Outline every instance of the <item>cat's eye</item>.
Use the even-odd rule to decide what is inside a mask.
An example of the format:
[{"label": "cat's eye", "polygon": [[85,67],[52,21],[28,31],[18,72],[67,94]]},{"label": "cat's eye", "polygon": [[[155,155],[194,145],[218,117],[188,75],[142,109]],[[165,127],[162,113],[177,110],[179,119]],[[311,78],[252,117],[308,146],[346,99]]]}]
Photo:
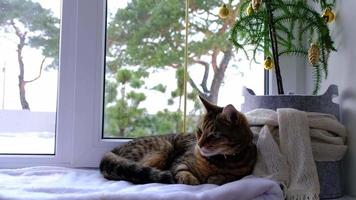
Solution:
[{"label": "cat's eye", "polygon": [[218,131],[216,131],[212,133],[211,136],[216,139],[220,138],[221,137],[221,133]]}]

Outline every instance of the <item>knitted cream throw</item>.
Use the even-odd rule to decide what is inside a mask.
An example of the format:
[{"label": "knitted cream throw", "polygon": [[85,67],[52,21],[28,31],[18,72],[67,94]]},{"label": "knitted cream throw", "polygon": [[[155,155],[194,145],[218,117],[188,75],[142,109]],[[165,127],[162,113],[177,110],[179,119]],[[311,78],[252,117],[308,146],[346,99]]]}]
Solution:
[{"label": "knitted cream throw", "polygon": [[309,113],[287,108],[275,110],[259,109],[246,113],[246,116],[253,132],[258,138],[256,142],[258,150],[258,159],[253,174],[258,176],[270,178],[280,183],[283,187],[285,194],[287,200],[315,200],[319,199],[320,187],[316,167],[314,160],[319,161],[333,161],[340,160],[346,152],[347,147],[344,145],[346,136],[346,132],[344,126],[337,121],[336,118],[330,115],[319,113]]}]

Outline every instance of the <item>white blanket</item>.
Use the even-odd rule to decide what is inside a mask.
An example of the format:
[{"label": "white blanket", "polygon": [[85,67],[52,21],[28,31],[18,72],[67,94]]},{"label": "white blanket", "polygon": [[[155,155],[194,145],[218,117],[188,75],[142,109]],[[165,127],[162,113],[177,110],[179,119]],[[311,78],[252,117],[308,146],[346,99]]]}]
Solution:
[{"label": "white blanket", "polygon": [[276,111],[265,109],[257,109],[246,114],[249,123],[254,134],[258,135],[258,139],[256,143],[258,151],[258,159],[253,174],[257,176],[266,177],[279,182],[285,186],[286,200],[318,200],[320,191],[318,176],[314,160],[323,161],[333,161],[340,160],[344,155],[347,149],[344,144],[346,136],[346,132],[344,126],[337,121],[336,118],[330,115],[319,113],[309,113],[293,109],[283,108]]},{"label": "white blanket", "polygon": [[128,182],[122,181],[109,181],[103,178],[97,169],[74,169],[58,167],[30,167],[32,168],[12,169],[0,169],[0,200],[22,199],[32,199],[36,200],[51,199],[66,200],[81,199],[85,200],[98,199],[133,200],[232,200],[279,200],[283,198],[282,191],[277,183],[268,179],[259,178],[250,176],[238,181],[233,182],[220,186],[210,184],[206,184],[195,186],[176,184],[169,185],[156,183],[140,185],[134,185]]}]

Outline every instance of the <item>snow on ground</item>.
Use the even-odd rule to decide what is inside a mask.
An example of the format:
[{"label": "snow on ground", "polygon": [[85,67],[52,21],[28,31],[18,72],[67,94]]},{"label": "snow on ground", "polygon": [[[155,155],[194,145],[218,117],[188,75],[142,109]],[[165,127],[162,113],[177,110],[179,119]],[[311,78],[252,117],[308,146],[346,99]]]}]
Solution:
[{"label": "snow on ground", "polygon": [[49,132],[32,132],[12,133],[2,132],[0,135],[0,154],[54,154],[55,144],[55,133]]}]

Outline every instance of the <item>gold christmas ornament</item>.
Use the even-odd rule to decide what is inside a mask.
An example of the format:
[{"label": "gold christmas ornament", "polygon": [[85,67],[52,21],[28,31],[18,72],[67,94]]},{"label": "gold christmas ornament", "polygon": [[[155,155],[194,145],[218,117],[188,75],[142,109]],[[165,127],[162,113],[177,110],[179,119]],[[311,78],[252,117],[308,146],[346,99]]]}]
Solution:
[{"label": "gold christmas ornament", "polygon": [[335,17],[335,15],[332,11],[331,8],[326,8],[325,11],[324,11],[322,16],[326,23],[330,23],[334,21]]},{"label": "gold christmas ornament", "polygon": [[264,69],[269,70],[271,70],[272,69],[274,65],[272,60],[271,57],[268,56],[264,61],[263,63]]},{"label": "gold christmas ornament", "polygon": [[224,4],[220,7],[219,12],[219,16],[221,19],[225,19],[229,16],[230,12],[229,8],[227,8],[226,4]]},{"label": "gold christmas ornament", "polygon": [[320,51],[318,45],[314,43],[313,42],[310,46],[310,47],[308,51],[308,55],[309,61],[312,65],[316,65],[319,61]]},{"label": "gold christmas ornament", "polygon": [[254,13],[254,9],[253,9],[251,4],[250,3],[246,10],[246,14],[250,16],[251,15]]},{"label": "gold christmas ornament", "polygon": [[251,0],[251,5],[254,11],[257,11],[260,7],[262,3],[262,0]]}]

